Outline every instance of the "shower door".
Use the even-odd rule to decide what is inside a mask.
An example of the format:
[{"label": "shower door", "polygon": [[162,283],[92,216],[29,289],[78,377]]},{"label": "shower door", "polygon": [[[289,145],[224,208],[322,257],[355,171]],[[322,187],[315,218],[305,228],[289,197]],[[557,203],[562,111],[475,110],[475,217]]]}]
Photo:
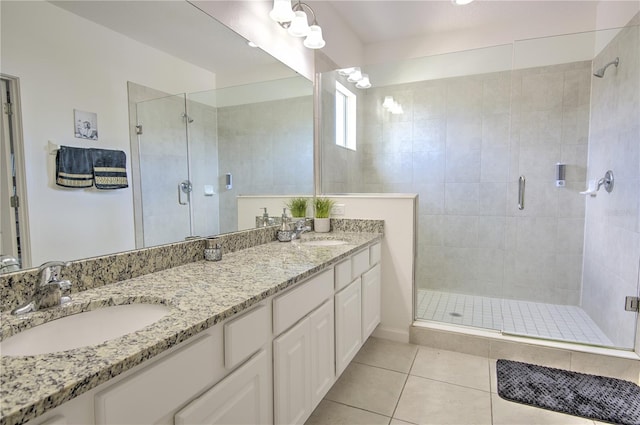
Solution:
[{"label": "shower door", "polygon": [[193,234],[192,227],[192,209],[191,205],[192,189],[189,165],[189,146],[188,142],[185,95],[182,94],[141,102],[136,105],[138,130],[140,178],[141,187],[143,240],[145,247],[180,241]]}]

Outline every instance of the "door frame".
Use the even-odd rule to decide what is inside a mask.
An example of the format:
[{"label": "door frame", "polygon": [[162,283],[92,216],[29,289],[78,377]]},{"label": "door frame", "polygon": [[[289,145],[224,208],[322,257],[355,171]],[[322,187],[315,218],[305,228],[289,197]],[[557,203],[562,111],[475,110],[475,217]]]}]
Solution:
[{"label": "door frame", "polygon": [[10,129],[11,133],[9,136],[13,141],[14,164],[16,172],[16,194],[19,199],[18,218],[21,250],[20,261],[23,269],[32,267],[30,229],[28,215],[28,207],[27,184],[25,164],[24,141],[21,111],[21,105],[20,82],[18,77],[0,73],[0,79],[6,82],[10,95],[12,106],[12,113],[6,117],[11,123]]}]

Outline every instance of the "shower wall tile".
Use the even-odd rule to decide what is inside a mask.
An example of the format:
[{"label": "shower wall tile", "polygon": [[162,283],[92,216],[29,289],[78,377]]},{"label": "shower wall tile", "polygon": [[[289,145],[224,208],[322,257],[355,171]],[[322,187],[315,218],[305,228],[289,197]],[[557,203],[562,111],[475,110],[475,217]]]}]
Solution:
[{"label": "shower wall tile", "polygon": [[481,152],[481,163],[480,182],[506,182],[509,175],[509,158],[510,158],[508,146],[502,147],[486,147],[483,145]]},{"label": "shower wall tile", "polygon": [[476,116],[481,113],[483,104],[483,78],[470,77],[452,78],[447,80],[446,107],[447,117]]},{"label": "shower wall tile", "polygon": [[413,152],[428,151],[444,151],[446,146],[446,119],[430,119],[428,120],[416,120],[413,124]]},{"label": "shower wall tile", "polygon": [[478,217],[478,248],[484,248],[503,249],[505,248],[506,226],[506,221],[504,217],[498,216],[493,217],[487,216],[485,217]]},{"label": "shower wall tile", "polygon": [[474,216],[460,216],[450,215],[445,217],[443,221],[444,237],[444,246],[451,247],[458,247],[462,248],[469,247],[474,248],[478,246],[478,217]]},{"label": "shower wall tile", "polygon": [[482,147],[509,147],[509,141],[510,117],[509,113],[497,113],[495,114],[487,114],[483,115],[482,128]]},{"label": "shower wall tile", "polygon": [[476,150],[481,148],[482,144],[482,131],[483,121],[481,115],[479,113],[469,116],[459,116],[453,115],[447,118],[446,127],[446,142],[447,148],[470,149]]},{"label": "shower wall tile", "polygon": [[413,185],[413,190],[419,194],[419,214],[443,214],[445,209],[445,188],[443,183],[419,183]]},{"label": "shower wall tile", "polygon": [[467,149],[456,146],[447,147],[446,156],[446,182],[477,182],[480,180],[481,168],[481,150],[477,149]]},{"label": "shower wall tile", "polygon": [[480,183],[447,183],[445,186],[445,214],[472,215],[479,215],[480,195]]},{"label": "shower wall tile", "polygon": [[507,183],[495,182],[485,183],[479,183],[479,204],[478,215],[485,216],[489,215],[492,216],[504,216],[507,198]]},{"label": "shower wall tile", "polygon": [[444,183],[445,179],[445,153],[441,151],[418,151],[413,153],[413,182],[418,183]]}]

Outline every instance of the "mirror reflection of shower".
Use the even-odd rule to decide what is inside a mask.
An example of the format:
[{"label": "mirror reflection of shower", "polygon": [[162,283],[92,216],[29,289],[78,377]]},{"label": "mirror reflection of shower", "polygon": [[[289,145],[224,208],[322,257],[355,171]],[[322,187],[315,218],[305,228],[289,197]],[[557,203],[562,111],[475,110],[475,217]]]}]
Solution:
[{"label": "mirror reflection of shower", "polygon": [[593,73],[594,76],[599,78],[603,78],[606,70],[609,66],[613,65],[617,68],[619,64],[619,57],[616,57],[614,60],[608,63],[604,66],[600,68]]}]

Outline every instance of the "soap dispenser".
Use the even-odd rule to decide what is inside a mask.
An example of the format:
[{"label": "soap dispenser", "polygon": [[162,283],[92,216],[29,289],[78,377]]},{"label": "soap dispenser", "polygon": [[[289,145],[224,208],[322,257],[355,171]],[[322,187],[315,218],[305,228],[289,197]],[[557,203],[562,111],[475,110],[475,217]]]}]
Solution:
[{"label": "soap dispenser", "polygon": [[280,228],[277,233],[277,237],[280,242],[287,242],[292,240],[292,236],[293,232],[290,227],[289,218],[286,213],[286,208],[283,208],[283,211],[281,220],[281,224]]},{"label": "soap dispenser", "polygon": [[269,216],[266,207],[263,207],[264,212],[262,216],[262,227],[266,227],[269,226]]}]

